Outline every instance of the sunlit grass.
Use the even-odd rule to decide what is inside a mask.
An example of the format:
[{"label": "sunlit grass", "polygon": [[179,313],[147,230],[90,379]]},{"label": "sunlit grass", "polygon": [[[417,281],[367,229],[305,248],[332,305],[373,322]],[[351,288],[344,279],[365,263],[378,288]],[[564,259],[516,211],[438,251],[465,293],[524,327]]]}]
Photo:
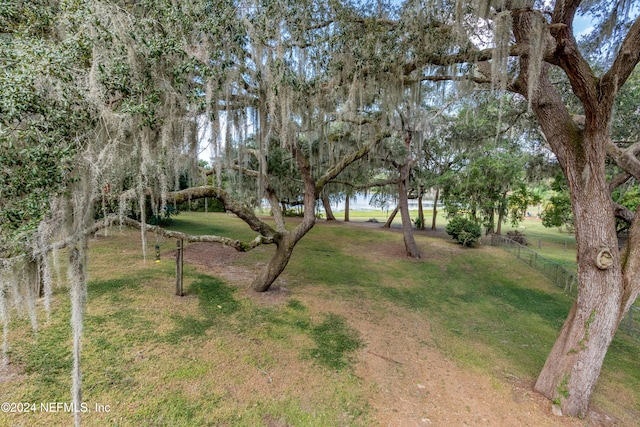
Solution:
[{"label": "sunlit grass", "polygon": [[[353,375],[357,349],[367,345],[349,325],[349,318],[327,311],[323,313],[304,301],[308,290],[324,298],[326,307],[349,300],[378,319],[387,319],[386,307],[423,317],[430,324],[432,345],[457,362],[461,369],[473,369],[500,380],[505,372],[531,382],[539,372],[573,300],[542,277],[499,248],[462,249],[451,240],[420,234],[416,236],[424,259],[418,262],[396,255],[402,251],[402,234],[386,230],[320,222],[299,244],[281,280],[294,292],[278,305],[257,304],[245,291],[190,265],[185,267],[185,297],[175,297],[174,261],[164,259],[159,263],[142,259],[138,231],[125,230],[92,240],[90,274],[83,346],[84,400],[110,406],[110,412],[84,414],[84,426],[170,425],[175,426],[210,425],[262,426],[267,425],[335,425],[368,426],[374,424],[360,379]],[[42,321],[36,342],[26,320],[13,320],[11,360],[19,365],[25,376],[2,390],[6,401],[68,401],[70,386],[70,345],[69,306],[66,288],[56,288],[51,322]],[[611,345],[593,401],[615,414],[640,410],[640,371],[637,365],[638,342],[620,333]],[[173,225],[191,233],[212,231],[214,223],[218,234],[234,237],[248,229],[239,219],[227,214],[181,213]],[[0,414],[0,425],[70,425],[71,413],[41,414]],[[251,254],[235,263],[253,265],[257,259]],[[164,249],[173,247],[173,241],[158,239]]]},{"label": "sunlit grass", "polygon": [[525,234],[530,248],[545,257],[558,263],[568,270],[575,273],[577,268],[576,261],[576,251],[575,236],[571,233],[565,231],[561,231],[556,228],[548,228],[543,226],[541,220],[525,219],[518,227],[514,228],[509,226],[505,227],[505,232],[515,229]]}]

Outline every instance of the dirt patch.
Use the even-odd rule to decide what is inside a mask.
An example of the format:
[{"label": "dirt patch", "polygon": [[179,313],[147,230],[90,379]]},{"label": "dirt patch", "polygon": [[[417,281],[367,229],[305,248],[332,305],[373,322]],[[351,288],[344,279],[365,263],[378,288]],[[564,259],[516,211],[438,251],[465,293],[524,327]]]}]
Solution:
[{"label": "dirt patch", "polygon": [[[247,291],[246,295],[261,304],[282,304],[292,295],[307,306],[315,317],[333,313],[346,317],[351,327],[359,331],[366,345],[356,354],[355,373],[361,379],[366,400],[378,425],[399,427],[412,426],[486,425],[491,426],[602,426],[617,425],[614,419],[591,412],[585,421],[552,415],[550,401],[533,391],[533,385],[507,372],[490,374],[474,372],[459,366],[440,352],[431,334],[428,316],[424,313],[411,313],[389,304],[375,306],[363,301],[338,301],[334,298],[323,298],[322,291],[308,287],[296,288],[294,293],[280,284],[268,292],[257,294]],[[220,244],[190,244],[185,250],[185,261],[201,266],[211,273],[227,279],[230,283],[241,286],[248,284],[260,267],[239,267],[231,264],[244,255]],[[267,425],[280,425],[276,419],[264,419]],[[452,251],[460,250],[452,244]]]},{"label": "dirt patch", "polygon": [[[267,292],[257,293],[250,290],[249,285],[259,271],[264,267],[263,262],[251,265],[242,265],[244,260],[249,254],[245,252],[240,252],[231,247],[216,243],[194,243],[185,246],[183,254],[184,262],[201,268],[204,272],[212,274],[225,280],[230,284],[242,288],[245,296],[251,298],[256,303],[269,306],[274,305],[279,305],[287,301],[291,293],[281,277]],[[164,253],[164,257],[175,259],[175,251]]]},{"label": "dirt patch", "polygon": [[0,360],[0,384],[3,384],[16,381],[20,379],[25,377],[20,368],[14,365],[10,364],[4,364]]},{"label": "dirt patch", "polygon": [[[242,256],[246,256],[246,252],[240,252],[229,246],[217,243],[191,243],[184,246],[183,255],[185,262],[197,264],[209,267],[224,266],[229,265]],[[165,253],[167,256],[175,258],[175,251]]]},{"label": "dirt patch", "polygon": [[320,312],[331,311],[347,318],[350,326],[358,330],[367,344],[359,353],[355,372],[364,382],[369,392],[368,401],[373,410],[376,421],[383,426],[447,426],[452,425],[523,426],[571,426],[584,425],[585,421],[557,417],[551,414],[549,401],[531,390],[533,386],[505,372],[501,378],[474,372],[460,367],[441,353],[435,345],[431,337],[429,323],[424,313],[399,313],[396,307],[389,305],[376,310],[361,303],[332,301],[329,308],[325,298],[308,295],[301,299],[309,306]]},{"label": "dirt patch", "polygon": [[[234,262],[241,260],[248,255],[246,252],[240,252],[233,248],[222,244],[205,242],[185,245],[183,252],[183,259],[185,263],[204,267],[206,271],[224,279],[235,285],[247,287],[261,266],[257,265],[253,268],[246,266],[234,266]],[[163,253],[163,257],[175,259],[176,255],[176,251]]]}]

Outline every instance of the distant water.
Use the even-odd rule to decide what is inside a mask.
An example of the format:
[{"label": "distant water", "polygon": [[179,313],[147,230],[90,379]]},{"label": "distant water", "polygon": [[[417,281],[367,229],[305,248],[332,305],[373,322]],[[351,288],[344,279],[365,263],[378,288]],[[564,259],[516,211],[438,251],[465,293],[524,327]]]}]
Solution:
[{"label": "distant water", "polygon": [[[358,194],[350,199],[350,211],[361,211],[384,212],[391,211],[396,207],[397,201],[395,200],[391,201],[387,207],[383,208],[371,206],[369,203],[371,195]],[[335,211],[343,211],[345,208],[345,202],[343,201],[339,203],[332,203],[331,208]],[[409,199],[409,210],[418,210],[418,199]],[[433,209],[433,200],[424,199],[422,204],[424,209]],[[324,212],[324,209],[320,203],[319,211]],[[438,206],[440,209],[441,205],[439,202]]]}]

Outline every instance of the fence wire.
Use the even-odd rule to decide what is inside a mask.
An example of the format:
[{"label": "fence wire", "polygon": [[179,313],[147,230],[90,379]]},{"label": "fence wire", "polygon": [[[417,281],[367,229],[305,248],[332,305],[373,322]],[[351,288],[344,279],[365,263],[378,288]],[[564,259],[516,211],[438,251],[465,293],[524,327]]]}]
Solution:
[{"label": "fence wire", "polygon": [[[498,246],[510,252],[519,259],[540,272],[557,286],[573,296],[577,293],[577,276],[558,263],[542,256],[530,248],[501,235],[492,234],[490,237],[490,246]],[[633,305],[620,324],[620,328],[634,338],[640,341],[640,307]]]}]

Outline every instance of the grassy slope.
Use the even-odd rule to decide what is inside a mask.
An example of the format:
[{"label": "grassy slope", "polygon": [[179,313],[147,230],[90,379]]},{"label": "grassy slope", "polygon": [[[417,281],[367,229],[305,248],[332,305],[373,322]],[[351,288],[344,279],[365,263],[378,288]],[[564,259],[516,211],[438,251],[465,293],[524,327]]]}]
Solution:
[{"label": "grassy slope", "polygon": [[[173,262],[142,262],[136,232],[127,232],[92,241],[89,293],[84,340],[84,400],[93,408],[95,404],[110,405],[110,412],[85,414],[85,425],[247,425],[372,425],[372,421],[360,382],[350,368],[352,350],[362,344],[343,318],[326,313],[318,314],[292,296],[282,305],[263,305],[243,296],[242,292],[190,266],[186,267],[186,298],[175,298]],[[388,304],[429,316],[434,344],[462,367],[497,375],[506,371],[530,381],[539,371],[572,301],[541,276],[517,263],[508,253],[489,247],[464,251],[451,242],[422,235],[417,238],[426,260],[416,263],[391,252],[401,245],[401,235],[380,230],[320,224],[299,244],[282,281],[298,293],[312,288],[327,300],[350,300],[380,308]],[[13,321],[11,357],[26,373],[3,388],[4,402],[68,402],[70,361],[67,290],[57,289],[55,308],[50,321],[41,325],[36,344],[25,320]],[[619,333],[610,350],[593,400],[598,406],[625,420],[640,413],[640,371],[637,364],[638,343]],[[197,228],[201,232],[231,234],[245,227],[232,217],[218,214],[180,214],[175,228]],[[69,413],[0,414],[0,425],[70,425]],[[264,247],[237,262],[248,265],[265,260],[271,248]],[[164,249],[173,247],[172,242],[160,241]]]}]

